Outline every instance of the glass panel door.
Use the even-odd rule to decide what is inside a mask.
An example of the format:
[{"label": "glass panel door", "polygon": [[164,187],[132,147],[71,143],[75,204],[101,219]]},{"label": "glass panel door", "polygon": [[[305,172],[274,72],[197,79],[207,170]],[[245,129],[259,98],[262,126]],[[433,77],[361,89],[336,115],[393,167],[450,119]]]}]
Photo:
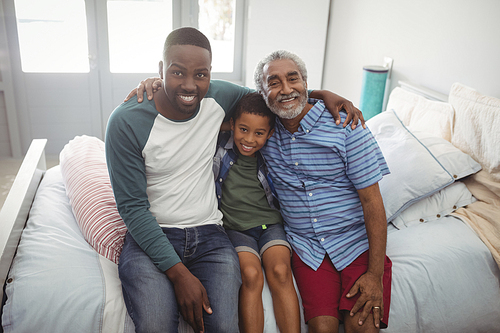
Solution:
[{"label": "glass panel door", "polygon": [[199,0],[199,18],[198,20],[199,28],[209,39],[211,44],[213,56],[212,65],[212,71],[222,73],[230,73],[234,71],[235,29],[235,22],[236,0]]},{"label": "glass panel door", "polygon": [[162,58],[163,45],[166,37],[172,30],[172,0],[154,0],[150,1],[136,0],[127,1],[119,0],[107,0],[107,20],[108,32],[110,69],[111,73],[155,73],[158,69],[158,63]]},{"label": "glass panel door", "polygon": [[46,0],[42,1],[24,0],[14,0],[15,4],[22,68],[23,72],[40,73],[89,73],[87,28],[85,5],[85,0]]}]

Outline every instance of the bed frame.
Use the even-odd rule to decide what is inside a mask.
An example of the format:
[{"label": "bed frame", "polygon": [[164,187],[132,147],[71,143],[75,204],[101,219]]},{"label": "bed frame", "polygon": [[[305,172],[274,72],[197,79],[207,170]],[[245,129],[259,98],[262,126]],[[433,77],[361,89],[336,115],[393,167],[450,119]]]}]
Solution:
[{"label": "bed frame", "polygon": [[0,263],[0,295],[3,300],[3,288],[18,245],[29,214],[30,209],[38,187],[46,170],[45,147],[48,139],[36,139],[32,141],[17,175],[0,212],[0,248],[1,252]]}]

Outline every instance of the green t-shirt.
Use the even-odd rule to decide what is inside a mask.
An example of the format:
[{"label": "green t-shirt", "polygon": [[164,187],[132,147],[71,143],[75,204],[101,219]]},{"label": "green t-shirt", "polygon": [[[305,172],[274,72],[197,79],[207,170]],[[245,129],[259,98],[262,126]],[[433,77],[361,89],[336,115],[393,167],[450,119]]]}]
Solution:
[{"label": "green t-shirt", "polygon": [[258,169],[256,157],[250,157],[238,154],[238,159],[230,169],[222,187],[222,195],[220,207],[223,214],[223,222],[225,228],[239,231],[242,231],[266,224],[275,224],[283,222],[280,212],[270,207],[266,197],[264,189],[257,176]]}]

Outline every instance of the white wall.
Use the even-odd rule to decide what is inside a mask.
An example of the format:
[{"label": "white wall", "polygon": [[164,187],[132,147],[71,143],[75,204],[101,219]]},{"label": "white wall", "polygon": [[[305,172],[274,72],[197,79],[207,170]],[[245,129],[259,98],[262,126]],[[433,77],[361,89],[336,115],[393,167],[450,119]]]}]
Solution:
[{"label": "white wall", "polygon": [[247,16],[245,62],[246,60],[244,85],[254,88],[253,75],[255,67],[260,60],[268,54],[279,49],[285,49],[295,53],[304,60],[307,66],[308,74],[308,88],[320,89],[321,85],[328,23],[329,0],[282,0],[278,1],[264,0],[248,0],[248,11]]},{"label": "white wall", "polygon": [[391,89],[396,86],[398,80],[408,80],[447,95],[453,82],[460,82],[485,94],[500,98],[500,1],[494,0],[332,0],[331,15],[324,75],[324,88],[334,91],[353,101],[355,105],[359,105],[362,77],[362,66],[367,65],[382,65],[384,56],[388,56],[394,58],[393,77],[391,83]]}]

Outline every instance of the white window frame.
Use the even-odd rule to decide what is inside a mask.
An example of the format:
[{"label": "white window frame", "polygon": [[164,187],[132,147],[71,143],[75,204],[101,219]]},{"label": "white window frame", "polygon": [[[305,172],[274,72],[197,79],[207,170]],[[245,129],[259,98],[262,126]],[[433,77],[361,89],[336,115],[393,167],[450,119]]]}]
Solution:
[{"label": "white window frame", "polygon": [[[247,5],[246,0],[236,0],[235,11],[235,32],[234,55],[234,61],[233,72],[227,73],[216,72],[212,71],[212,79],[220,79],[230,81],[239,84],[243,84],[244,80],[243,73],[244,63],[243,59],[244,55],[244,31]],[[199,8],[197,0],[173,0],[173,28],[175,29],[180,27],[189,26],[198,28],[198,18]]]}]

